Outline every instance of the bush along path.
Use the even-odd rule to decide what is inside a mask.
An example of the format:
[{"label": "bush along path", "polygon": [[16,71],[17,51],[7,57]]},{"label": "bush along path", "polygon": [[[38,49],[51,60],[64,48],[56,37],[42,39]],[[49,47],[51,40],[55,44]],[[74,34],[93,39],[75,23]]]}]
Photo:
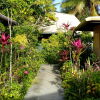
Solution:
[{"label": "bush along path", "polygon": [[65,28],[65,32],[67,29],[67,32],[63,33],[59,32],[56,34],[54,34],[47,39],[42,39],[42,44],[43,50],[42,52],[44,55],[45,60],[49,63],[54,64],[54,63],[59,65],[61,76],[62,82],[62,86],[64,90],[64,99],[67,100],[100,100],[100,61],[93,52],[92,45],[93,42],[91,34],[73,34],[73,26],[70,30],[69,24],[63,24]]},{"label": "bush along path", "polygon": [[61,83],[59,71],[57,69],[54,65],[42,65],[36,78],[36,82],[34,83],[33,84],[29,89],[25,97],[25,100],[63,100],[63,89],[61,87]]}]

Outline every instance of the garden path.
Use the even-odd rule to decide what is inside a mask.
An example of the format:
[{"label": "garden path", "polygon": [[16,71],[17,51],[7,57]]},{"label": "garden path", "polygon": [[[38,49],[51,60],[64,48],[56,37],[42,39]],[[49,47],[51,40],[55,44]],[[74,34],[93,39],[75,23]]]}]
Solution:
[{"label": "garden path", "polygon": [[38,81],[32,85],[28,91],[25,97],[25,100],[63,100],[63,90],[60,85],[61,85],[60,75],[58,70],[56,69],[58,68],[53,66],[55,65],[42,65],[40,69],[36,79]]}]

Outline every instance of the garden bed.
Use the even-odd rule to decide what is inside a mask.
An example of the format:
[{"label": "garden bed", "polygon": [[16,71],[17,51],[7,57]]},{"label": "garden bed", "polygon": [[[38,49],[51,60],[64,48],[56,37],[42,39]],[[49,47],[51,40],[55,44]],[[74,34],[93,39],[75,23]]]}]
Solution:
[{"label": "garden bed", "polygon": [[[42,42],[43,48],[43,52],[45,60],[49,63],[58,64],[61,72],[62,84],[63,89],[64,87],[65,93],[65,100],[99,100],[100,98],[100,66],[97,64],[98,60],[96,56],[93,52],[92,47],[92,38],[91,34],[81,34],[75,35],[73,38],[73,33],[72,29],[64,33],[60,33],[62,32],[53,35],[48,39],[43,39]],[[64,25],[66,30],[67,28],[70,25]]]}]

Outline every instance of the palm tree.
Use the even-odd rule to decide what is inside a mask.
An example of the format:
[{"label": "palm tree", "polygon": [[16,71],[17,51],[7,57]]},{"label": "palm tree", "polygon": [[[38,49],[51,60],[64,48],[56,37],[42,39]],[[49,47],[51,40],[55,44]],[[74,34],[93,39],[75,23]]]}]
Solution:
[{"label": "palm tree", "polygon": [[[66,12],[66,10],[69,10],[69,14],[70,13],[77,15],[82,15],[83,17],[83,13],[86,14],[88,15],[86,16],[98,16],[97,12],[96,11],[95,6],[98,4],[100,4],[100,1],[98,0],[63,0],[62,6]],[[68,9],[68,8],[69,8],[70,9]]]}]

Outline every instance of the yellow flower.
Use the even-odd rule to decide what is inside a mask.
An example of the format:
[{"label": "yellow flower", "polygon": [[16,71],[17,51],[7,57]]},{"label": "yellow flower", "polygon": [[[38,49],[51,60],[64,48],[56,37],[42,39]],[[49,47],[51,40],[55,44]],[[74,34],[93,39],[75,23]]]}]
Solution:
[{"label": "yellow flower", "polygon": [[25,34],[20,34],[22,35],[18,34],[17,34],[15,38],[13,39],[15,43],[19,43],[20,45],[27,46],[28,42],[27,38]]},{"label": "yellow flower", "polygon": [[65,41],[64,43],[65,47],[67,44]]}]

